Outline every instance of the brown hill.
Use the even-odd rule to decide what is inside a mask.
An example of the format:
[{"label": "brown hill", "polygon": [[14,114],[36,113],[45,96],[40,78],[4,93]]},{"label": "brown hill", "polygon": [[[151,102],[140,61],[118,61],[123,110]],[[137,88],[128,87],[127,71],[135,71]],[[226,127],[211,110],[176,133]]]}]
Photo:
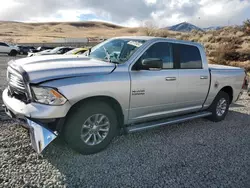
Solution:
[{"label": "brown hill", "polygon": [[11,22],[0,22],[0,41],[12,42],[15,43],[22,42],[20,43],[33,42],[53,42],[57,38],[74,38],[97,37],[111,37],[123,35],[130,35],[141,34],[137,28],[127,28],[120,26],[108,23],[102,22],[60,22],[38,23],[33,23]]}]

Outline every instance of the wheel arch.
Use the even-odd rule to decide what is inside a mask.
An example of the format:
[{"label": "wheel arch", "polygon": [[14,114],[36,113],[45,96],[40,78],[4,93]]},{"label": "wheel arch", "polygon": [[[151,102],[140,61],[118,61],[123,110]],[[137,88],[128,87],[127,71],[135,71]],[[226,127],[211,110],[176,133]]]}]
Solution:
[{"label": "wheel arch", "polygon": [[111,106],[114,110],[117,116],[118,124],[119,122],[119,127],[122,128],[124,124],[124,114],[122,108],[120,104],[117,100],[112,97],[108,96],[101,95],[99,96],[93,96],[85,98],[79,101],[72,106],[68,112],[66,116],[66,117],[76,109],[80,106],[81,106],[88,102],[88,103],[92,101],[101,101],[106,103]]},{"label": "wheel arch", "polygon": [[231,104],[233,100],[233,88],[230,86],[225,86],[218,92],[222,91],[228,94],[229,96],[230,102],[229,100],[230,104]]},{"label": "wheel arch", "polygon": [[11,49],[9,53],[10,56],[14,56],[18,54],[18,51],[15,49]]}]

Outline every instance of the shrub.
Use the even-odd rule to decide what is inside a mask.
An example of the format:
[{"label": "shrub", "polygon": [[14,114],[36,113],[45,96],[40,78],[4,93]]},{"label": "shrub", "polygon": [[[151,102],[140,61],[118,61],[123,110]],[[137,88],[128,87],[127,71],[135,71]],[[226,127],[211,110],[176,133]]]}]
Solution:
[{"label": "shrub", "polygon": [[159,29],[155,31],[155,36],[160,37],[171,37],[171,35],[167,29]]},{"label": "shrub", "polygon": [[138,29],[136,28],[129,28],[127,31],[128,33],[133,34],[138,32]]},{"label": "shrub", "polygon": [[148,27],[145,27],[144,30],[143,29],[145,35],[148,36],[163,37],[175,37],[175,35],[170,33],[167,29],[160,29]]},{"label": "shrub", "polygon": [[148,27],[144,27],[146,28],[143,28],[143,31],[146,36],[155,36],[156,30],[156,29]]},{"label": "shrub", "polygon": [[157,31],[158,30],[156,25],[154,25],[156,24],[150,21],[146,21],[143,25],[143,31],[146,36],[155,36]]},{"label": "shrub", "polygon": [[235,45],[231,43],[224,43],[219,45],[214,53],[214,62],[218,64],[222,64],[227,65],[227,63],[226,56],[227,58],[228,54],[230,54],[234,53],[236,48],[235,49]]},{"label": "shrub", "polygon": [[178,38],[181,40],[189,40],[189,35],[187,34],[180,34],[182,35]]},{"label": "shrub", "polygon": [[244,68],[248,73],[250,70],[250,61],[238,62],[240,61],[234,61],[229,63],[228,64],[228,65],[233,66]]},{"label": "shrub", "polygon": [[243,30],[245,34],[250,35],[250,19],[247,19],[243,24]]},{"label": "shrub", "polygon": [[205,43],[204,45],[206,49],[210,50],[214,48],[213,47],[210,43]]}]

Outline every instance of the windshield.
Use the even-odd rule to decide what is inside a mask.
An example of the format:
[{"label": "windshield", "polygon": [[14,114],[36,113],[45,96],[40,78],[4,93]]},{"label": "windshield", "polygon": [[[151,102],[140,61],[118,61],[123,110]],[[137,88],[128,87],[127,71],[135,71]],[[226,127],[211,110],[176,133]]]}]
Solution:
[{"label": "windshield", "polygon": [[73,49],[65,53],[65,55],[71,55],[79,51],[80,49],[81,48],[77,48]]},{"label": "windshield", "polygon": [[112,40],[106,41],[92,48],[89,57],[98,59],[111,62],[118,63],[122,63],[128,60],[143,43],[145,43],[145,40],[127,39],[114,39]]}]

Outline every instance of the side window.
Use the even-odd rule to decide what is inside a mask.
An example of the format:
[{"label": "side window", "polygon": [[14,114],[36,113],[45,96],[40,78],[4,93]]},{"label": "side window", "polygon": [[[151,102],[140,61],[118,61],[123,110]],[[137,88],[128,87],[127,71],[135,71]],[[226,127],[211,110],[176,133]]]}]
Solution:
[{"label": "side window", "polygon": [[0,46],[9,46],[7,44],[3,43],[0,42]]},{"label": "side window", "polygon": [[61,53],[63,53],[63,54],[69,51],[70,49],[69,48],[65,48],[64,50],[63,48]]},{"label": "side window", "polygon": [[56,52],[59,54],[62,54],[64,51],[64,49],[60,49]]},{"label": "side window", "polygon": [[163,69],[173,69],[174,67],[173,60],[172,49],[172,45],[166,42],[159,42],[154,44],[145,51],[139,60],[140,61],[144,60],[142,59],[153,58],[158,58],[162,60],[163,62]]},{"label": "side window", "polygon": [[194,46],[188,45],[179,44],[178,46],[179,48],[180,67],[182,69],[202,69],[202,62],[200,52],[198,48]]}]

